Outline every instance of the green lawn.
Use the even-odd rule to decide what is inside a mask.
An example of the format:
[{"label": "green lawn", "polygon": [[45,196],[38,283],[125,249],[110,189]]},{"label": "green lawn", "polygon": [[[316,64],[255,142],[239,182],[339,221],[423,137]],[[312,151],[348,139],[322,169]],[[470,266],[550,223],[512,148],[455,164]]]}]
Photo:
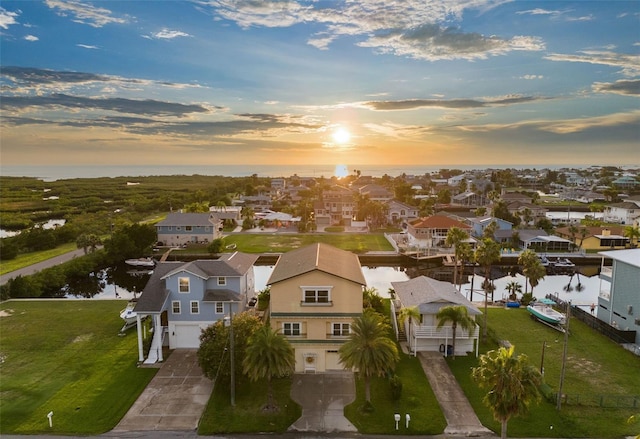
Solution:
[{"label": "green lawn", "polygon": [[[38,301],[9,301],[1,304],[0,331],[0,434],[39,434],[90,435],[103,433],[113,428],[130,407],[158,369],[137,368],[137,340],[134,331],[124,336],[117,335],[123,324],[118,312],[125,306],[125,301],[75,300]],[[49,428],[47,414],[53,410],[53,428]]]},{"label": "green lawn", "polygon": [[[640,399],[636,408],[594,407],[586,400],[592,398],[599,402],[599,395],[606,395],[605,401],[613,401],[612,395],[634,395],[640,397],[640,359],[573,318],[570,323],[570,333],[563,394],[570,396],[581,395],[582,404],[564,404],[558,413],[555,401],[544,400],[532,407],[529,416],[511,419],[508,426],[510,437],[617,437],[633,435],[640,433],[640,425],[627,425],[628,416],[640,413]],[[488,314],[488,326],[495,339],[507,340],[515,346],[516,354],[525,353],[533,366],[540,367],[543,342],[547,342],[544,359],[545,381],[556,393],[558,389],[562,364],[563,334],[531,319],[525,309],[506,309],[490,308]],[[471,379],[469,370],[477,364],[475,356],[457,358],[448,362],[483,424],[499,433],[499,424],[494,421],[491,414],[481,401],[484,393]],[[481,344],[481,352],[496,348],[495,344]]]},{"label": "green lawn", "polygon": [[68,243],[59,246],[53,249],[34,252],[18,255],[14,260],[3,261],[0,265],[0,275],[2,275],[52,258],[72,251],[77,249],[76,243]]}]

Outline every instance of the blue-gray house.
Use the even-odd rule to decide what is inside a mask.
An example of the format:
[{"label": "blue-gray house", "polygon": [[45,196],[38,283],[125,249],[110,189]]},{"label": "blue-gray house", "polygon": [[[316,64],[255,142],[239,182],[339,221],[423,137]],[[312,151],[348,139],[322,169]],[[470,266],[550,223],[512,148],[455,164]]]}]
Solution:
[{"label": "blue-gray house", "polygon": [[218,214],[214,212],[207,213],[169,213],[166,218],[156,224],[157,239],[160,245],[171,246],[179,246],[191,243],[208,243],[216,239],[221,237],[222,222]]},{"label": "blue-gray house", "polygon": [[612,260],[612,267],[602,265],[600,276],[602,280],[608,282],[601,282],[600,292],[598,300],[597,318],[621,330],[628,331],[635,331],[635,345],[640,353],[640,249],[624,249],[626,250],[603,251],[598,254]]},{"label": "blue-gray house", "polygon": [[[255,294],[255,282],[253,266],[258,256],[236,252],[231,254],[223,254],[218,260],[198,260],[190,262],[161,262],[155,268],[134,309],[137,319],[139,361],[147,363],[162,361],[162,346],[167,346],[171,349],[184,348],[198,348],[200,343],[199,338],[202,330],[219,320],[229,316],[232,306],[234,313],[244,311],[248,298]],[[147,316],[152,319],[153,338],[151,348],[146,359],[143,350],[144,327],[141,323],[142,319]]]}]

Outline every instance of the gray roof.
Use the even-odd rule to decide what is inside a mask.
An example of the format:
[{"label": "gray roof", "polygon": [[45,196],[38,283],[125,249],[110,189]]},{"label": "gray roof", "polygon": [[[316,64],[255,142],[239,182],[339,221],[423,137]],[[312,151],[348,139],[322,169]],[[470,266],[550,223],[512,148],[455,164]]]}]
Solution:
[{"label": "gray roof", "polygon": [[597,253],[603,256],[621,262],[640,268],[640,249],[623,249],[625,250],[602,251]]},{"label": "gray roof", "polygon": [[211,215],[210,213],[169,213],[165,219],[157,223],[155,227],[166,226],[210,226],[213,224],[210,219]]},{"label": "gray roof", "polygon": [[217,289],[213,290],[206,290],[204,295],[203,302],[220,302],[239,301],[242,299],[242,295],[235,291],[227,289]]},{"label": "gray roof", "polygon": [[436,314],[440,308],[448,306],[461,305],[466,307],[470,315],[475,315],[482,314],[480,310],[471,302],[459,293],[452,283],[440,281],[424,276],[420,276],[408,281],[398,282],[390,282],[397,296],[404,307],[411,307],[416,306],[419,310],[421,314]]},{"label": "gray roof", "polygon": [[317,270],[355,282],[361,285],[366,285],[366,283],[358,257],[353,253],[339,249],[324,243],[318,243],[287,252],[280,257],[267,283],[269,285]]},{"label": "gray roof", "polygon": [[[253,266],[258,256],[236,252],[232,254],[225,254],[216,260],[199,260],[187,263],[179,261],[161,262],[155,266],[152,274],[136,304],[135,311],[143,313],[158,313],[162,311],[170,292],[166,287],[166,278],[177,273],[186,271],[204,279],[211,277],[233,277],[245,275]],[[237,300],[238,293],[223,289],[218,291],[223,291],[221,297],[230,297],[226,300],[221,298],[215,301]],[[207,290],[204,300],[209,301],[208,297],[212,297]]]}]

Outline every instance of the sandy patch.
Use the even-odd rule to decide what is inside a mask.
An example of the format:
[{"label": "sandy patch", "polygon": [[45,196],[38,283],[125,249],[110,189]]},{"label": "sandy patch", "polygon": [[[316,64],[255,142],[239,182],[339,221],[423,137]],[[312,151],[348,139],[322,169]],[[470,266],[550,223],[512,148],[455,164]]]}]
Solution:
[{"label": "sandy patch", "polygon": [[4,310],[0,310],[0,317],[7,317],[11,316],[14,312],[14,310],[12,309],[8,309]]}]

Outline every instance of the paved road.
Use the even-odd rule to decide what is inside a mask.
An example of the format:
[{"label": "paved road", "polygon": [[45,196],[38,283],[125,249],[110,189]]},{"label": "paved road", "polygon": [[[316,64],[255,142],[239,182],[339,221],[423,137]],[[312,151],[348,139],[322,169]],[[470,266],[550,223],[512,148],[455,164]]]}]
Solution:
[{"label": "paved road", "polygon": [[52,267],[61,264],[79,256],[83,256],[84,252],[81,248],[62,255],[54,257],[44,261],[8,273],[0,276],[0,285],[5,285],[9,280],[18,276],[22,276],[31,275],[44,269]]}]

